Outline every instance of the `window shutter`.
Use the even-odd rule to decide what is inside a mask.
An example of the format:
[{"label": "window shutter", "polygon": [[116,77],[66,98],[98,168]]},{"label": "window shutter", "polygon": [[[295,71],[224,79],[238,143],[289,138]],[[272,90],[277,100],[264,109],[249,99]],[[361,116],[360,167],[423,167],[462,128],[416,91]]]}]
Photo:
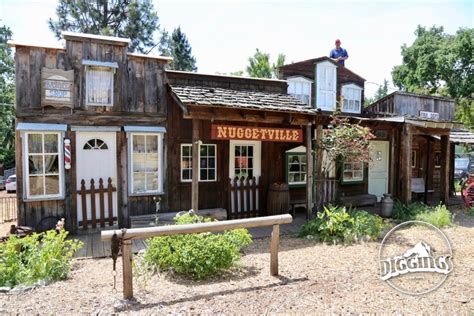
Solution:
[{"label": "window shutter", "polygon": [[316,88],[317,100],[316,107],[326,111],[334,111],[336,108],[336,90],[337,82],[336,75],[337,67],[328,62],[324,62],[316,65],[317,77]]}]

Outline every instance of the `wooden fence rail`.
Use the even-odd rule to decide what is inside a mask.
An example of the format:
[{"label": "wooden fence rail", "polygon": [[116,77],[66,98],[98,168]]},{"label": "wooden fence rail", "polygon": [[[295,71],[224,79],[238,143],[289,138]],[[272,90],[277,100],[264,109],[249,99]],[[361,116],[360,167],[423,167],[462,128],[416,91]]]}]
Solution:
[{"label": "wooden fence rail", "polygon": [[270,271],[271,275],[278,275],[278,267],[279,225],[291,223],[293,218],[288,214],[263,217],[258,217],[243,219],[228,220],[226,221],[179,225],[173,225],[156,227],[127,229],[124,234],[122,230],[110,230],[101,232],[101,241],[111,241],[115,233],[122,241],[123,287],[123,295],[124,299],[131,299],[133,295],[132,258],[132,239],[141,238],[147,238],[159,236],[165,236],[181,234],[187,234],[207,232],[217,232],[241,228],[247,228],[269,226],[273,226],[270,249]]},{"label": "wooden fence rail", "polygon": [[2,223],[16,220],[17,218],[17,201],[16,197],[0,197],[0,223]]}]

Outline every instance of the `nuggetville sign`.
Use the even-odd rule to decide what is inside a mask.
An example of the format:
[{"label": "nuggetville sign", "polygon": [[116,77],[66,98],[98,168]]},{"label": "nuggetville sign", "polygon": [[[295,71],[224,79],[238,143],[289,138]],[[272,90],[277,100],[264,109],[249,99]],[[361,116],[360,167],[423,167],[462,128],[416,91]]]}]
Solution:
[{"label": "nuggetville sign", "polygon": [[302,129],[269,128],[265,127],[238,126],[218,125],[212,125],[211,132],[211,138],[215,140],[229,139],[230,140],[255,140],[262,141],[285,142],[302,142],[303,140]]}]

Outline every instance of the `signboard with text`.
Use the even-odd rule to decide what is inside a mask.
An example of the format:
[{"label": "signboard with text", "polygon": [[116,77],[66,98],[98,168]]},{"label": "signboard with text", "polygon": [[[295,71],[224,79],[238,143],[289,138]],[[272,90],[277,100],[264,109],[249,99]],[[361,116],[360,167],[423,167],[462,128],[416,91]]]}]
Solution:
[{"label": "signboard with text", "polygon": [[435,112],[424,111],[420,111],[420,117],[426,119],[439,120],[439,113]]},{"label": "signboard with text", "polygon": [[41,101],[42,107],[46,106],[61,107],[73,108],[73,104],[74,70],[65,71],[60,69],[54,69],[42,68],[41,79],[42,96]]},{"label": "signboard with text", "polygon": [[301,143],[303,140],[303,134],[301,129],[293,129],[279,128],[263,127],[241,126],[219,125],[212,125],[211,132],[211,138],[215,140],[221,140],[225,139],[230,140],[250,140],[261,141],[284,142],[292,142]]}]

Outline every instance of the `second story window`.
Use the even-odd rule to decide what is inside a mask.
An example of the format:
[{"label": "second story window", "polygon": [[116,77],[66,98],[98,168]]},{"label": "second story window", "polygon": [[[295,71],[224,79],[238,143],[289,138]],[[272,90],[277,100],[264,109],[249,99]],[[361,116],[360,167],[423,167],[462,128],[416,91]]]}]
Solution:
[{"label": "second story window", "polygon": [[316,108],[319,108],[324,111],[332,111],[336,110],[336,98],[337,76],[337,66],[329,61],[324,61],[316,64]]},{"label": "second story window", "polygon": [[362,88],[354,84],[348,84],[342,86],[341,94],[344,99],[342,106],[342,112],[351,113],[361,113],[361,96]]},{"label": "second story window", "polygon": [[292,95],[295,97],[308,105],[310,105],[311,95],[311,80],[307,79],[303,77],[291,77],[293,78],[288,78],[288,94]]},{"label": "second story window", "polygon": [[117,67],[117,63],[83,60],[83,65],[85,65],[85,106],[113,106],[114,77],[115,69]]}]

